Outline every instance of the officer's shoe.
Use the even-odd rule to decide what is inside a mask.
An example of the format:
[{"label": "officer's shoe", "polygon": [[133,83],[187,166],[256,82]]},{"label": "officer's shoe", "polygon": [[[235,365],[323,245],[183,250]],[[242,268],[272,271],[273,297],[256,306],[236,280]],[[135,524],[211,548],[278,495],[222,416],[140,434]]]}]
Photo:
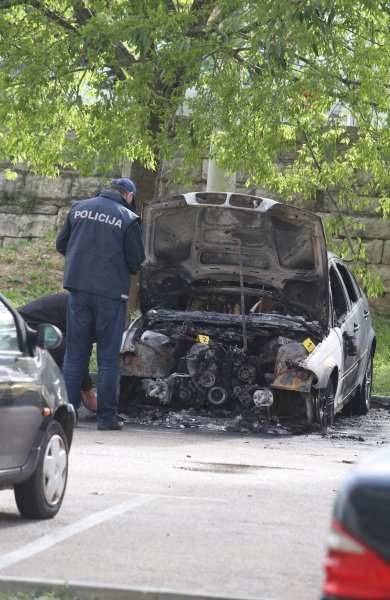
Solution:
[{"label": "officer's shoe", "polygon": [[123,428],[123,422],[116,420],[117,421],[110,422],[106,424],[98,424],[97,427],[98,430],[122,430]]}]

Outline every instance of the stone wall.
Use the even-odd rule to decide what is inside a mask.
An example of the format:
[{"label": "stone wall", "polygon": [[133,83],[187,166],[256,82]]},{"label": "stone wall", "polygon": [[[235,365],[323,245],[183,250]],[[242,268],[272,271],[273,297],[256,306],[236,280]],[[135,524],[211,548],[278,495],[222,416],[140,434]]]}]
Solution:
[{"label": "stone wall", "polygon": [[102,182],[98,177],[82,178],[73,172],[63,172],[59,177],[49,180],[37,175],[32,174],[22,166],[12,167],[17,174],[16,180],[7,180],[5,170],[8,165],[0,164],[0,247],[21,240],[39,238],[61,226],[70,207],[71,201],[95,195],[102,188]]},{"label": "stone wall", "polygon": [[[0,247],[22,240],[29,240],[40,237],[61,227],[72,201],[94,196],[106,184],[106,180],[95,177],[82,178],[72,171],[63,171],[59,177],[49,180],[37,175],[31,174],[22,164],[11,168],[18,173],[15,180],[6,180],[5,169],[10,165],[0,164]],[[380,300],[379,307],[390,309],[390,222],[382,219],[372,207],[368,212],[360,214],[357,218],[364,227],[362,236],[365,241],[367,257],[380,274],[387,291],[385,297]],[[167,164],[163,170],[160,185],[160,196],[165,196],[197,189],[203,192],[207,188],[207,162],[205,161],[199,171],[194,173],[192,187],[169,183],[169,177],[175,165],[173,163]],[[237,174],[235,191],[278,199],[275,195],[265,189],[253,188],[246,188],[244,184],[245,179],[244,175]],[[332,210],[320,196],[314,203],[304,206],[324,216]],[[298,200],[295,204],[301,204]]]}]

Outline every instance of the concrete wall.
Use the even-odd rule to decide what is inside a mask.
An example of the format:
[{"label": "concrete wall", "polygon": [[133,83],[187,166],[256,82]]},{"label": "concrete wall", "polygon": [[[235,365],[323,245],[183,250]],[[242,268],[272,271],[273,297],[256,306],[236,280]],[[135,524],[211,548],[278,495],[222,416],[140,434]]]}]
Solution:
[{"label": "concrete wall", "polygon": [[[37,175],[31,174],[22,164],[11,168],[17,172],[17,178],[11,181],[6,179],[5,170],[9,165],[0,163],[0,247],[21,240],[39,238],[61,226],[71,205],[71,201],[94,196],[108,181],[95,177],[82,178],[72,171],[65,171],[55,179],[49,180]],[[366,212],[360,214],[356,219],[364,225],[362,236],[366,243],[366,256],[379,272],[388,291],[385,297],[380,300],[379,307],[390,307],[390,222],[382,219],[372,207]],[[197,189],[204,192],[207,188],[209,166],[207,160],[193,175],[193,183],[190,187],[169,183],[170,176],[175,167],[174,162],[165,165],[160,182],[160,195],[165,196]],[[237,173],[235,180],[235,191],[279,199],[266,189],[245,187],[245,175]],[[333,209],[319,193],[319,198],[310,205],[305,203],[305,207],[324,216]],[[298,198],[293,204],[304,205]]]}]

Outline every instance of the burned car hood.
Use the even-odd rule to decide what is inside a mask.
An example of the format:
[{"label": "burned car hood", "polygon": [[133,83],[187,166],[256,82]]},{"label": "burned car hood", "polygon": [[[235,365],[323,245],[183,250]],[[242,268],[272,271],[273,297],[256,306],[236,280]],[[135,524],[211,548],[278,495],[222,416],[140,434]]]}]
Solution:
[{"label": "burned car hood", "polygon": [[236,298],[238,308],[230,308],[231,312],[238,312],[242,298],[249,298],[248,308],[256,299],[281,302],[286,313],[296,312],[311,320],[317,320],[323,328],[328,328],[329,310],[328,263],[324,231],[320,217],[311,212],[265,198],[235,193],[193,192],[145,204],[143,214],[143,227],[146,250],[146,260],[140,276],[140,305],[143,313],[155,306],[184,310],[204,309],[193,300],[189,306],[189,299],[212,294],[223,306],[224,298]]}]

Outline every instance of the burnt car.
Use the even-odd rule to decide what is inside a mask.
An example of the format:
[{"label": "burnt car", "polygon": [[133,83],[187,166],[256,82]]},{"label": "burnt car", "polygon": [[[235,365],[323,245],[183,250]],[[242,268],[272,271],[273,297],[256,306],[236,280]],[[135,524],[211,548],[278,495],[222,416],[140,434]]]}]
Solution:
[{"label": "burnt car", "polygon": [[333,421],[334,414],[348,404],[354,414],[366,414],[370,405],[373,359],[376,342],[367,299],[345,263],[327,251],[323,226],[319,216],[311,212],[265,198],[233,193],[193,192],[150,203],[144,207],[143,222],[147,258],[141,273],[139,288],[141,315],[132,322],[124,338],[120,357],[122,410],[134,402],[157,402],[163,405],[215,409],[238,409],[266,408],[270,415],[286,416],[310,424],[325,427]]},{"label": "burnt car", "polygon": [[326,575],[323,587],[323,600],[388,600],[390,596],[390,446],[371,454],[357,465],[351,469],[338,492],[334,508],[328,542],[327,554],[325,560],[325,569]]},{"label": "burnt car", "polygon": [[69,404],[62,374],[48,351],[60,343],[62,338],[61,332],[51,324],[39,325],[37,331],[30,330],[21,317],[0,293],[0,489],[13,488],[17,507],[23,517],[33,519],[48,519],[56,515],[62,503],[66,487],[68,470],[68,454],[72,439],[75,422],[75,414],[73,406]]}]

